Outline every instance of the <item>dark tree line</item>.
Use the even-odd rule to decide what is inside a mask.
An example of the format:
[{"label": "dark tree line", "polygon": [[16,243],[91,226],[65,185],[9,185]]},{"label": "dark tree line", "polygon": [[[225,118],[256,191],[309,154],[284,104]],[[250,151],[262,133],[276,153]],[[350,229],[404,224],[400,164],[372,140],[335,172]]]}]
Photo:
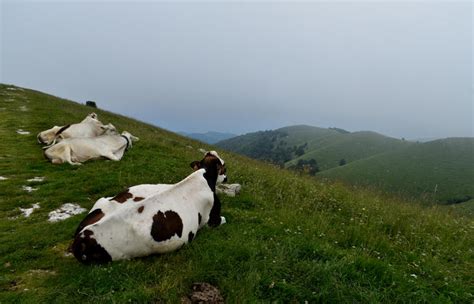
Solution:
[{"label": "dark tree line", "polygon": [[319,173],[319,168],[316,160],[315,159],[303,160],[305,159],[301,159],[299,160],[298,160],[297,164],[289,167],[290,169],[300,171],[308,174],[314,176],[318,171]]},{"label": "dark tree line", "polygon": [[283,139],[289,135],[281,131],[274,130],[270,131],[264,131],[258,132],[258,144],[250,145],[242,153],[253,158],[264,160],[281,166],[295,157],[298,157],[304,154],[307,147],[307,143],[297,146],[288,146],[288,143]]}]

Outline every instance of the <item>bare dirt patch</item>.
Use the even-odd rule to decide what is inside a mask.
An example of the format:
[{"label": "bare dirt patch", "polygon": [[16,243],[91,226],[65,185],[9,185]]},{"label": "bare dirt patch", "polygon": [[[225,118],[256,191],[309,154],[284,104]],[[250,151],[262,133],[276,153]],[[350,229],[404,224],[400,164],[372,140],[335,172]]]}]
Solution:
[{"label": "bare dirt patch", "polygon": [[208,283],[195,283],[192,287],[192,291],[187,297],[183,297],[181,301],[182,304],[198,304],[196,303],[202,304],[206,303],[207,304],[220,304],[225,303],[223,298],[219,290],[214,286]]}]

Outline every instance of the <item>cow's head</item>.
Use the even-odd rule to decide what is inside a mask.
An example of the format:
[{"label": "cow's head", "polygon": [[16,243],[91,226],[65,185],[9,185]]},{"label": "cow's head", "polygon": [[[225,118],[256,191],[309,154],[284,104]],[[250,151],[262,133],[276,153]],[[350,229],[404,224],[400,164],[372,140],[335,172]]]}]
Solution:
[{"label": "cow's head", "polygon": [[60,126],[55,126],[52,128],[41,132],[37,135],[37,139],[39,143],[48,145],[52,143],[55,138],[56,134],[62,127]]},{"label": "cow's head", "polygon": [[97,114],[93,112],[93,113],[88,114],[87,117],[88,118],[96,120],[98,120],[98,116]]},{"label": "cow's head", "polygon": [[200,161],[193,161],[190,165],[195,171],[204,168],[212,173],[215,170],[217,177],[216,184],[221,184],[219,183],[227,182],[226,169],[225,163],[223,159],[219,157],[216,151],[210,151],[206,152],[204,158]]},{"label": "cow's head", "polygon": [[140,140],[139,139],[139,138],[134,136],[130,133],[126,131],[123,131],[121,134],[121,136],[126,138],[127,140],[127,149],[132,147],[132,142]]},{"label": "cow's head", "polygon": [[113,124],[109,123],[110,124],[100,126],[101,130],[103,131],[103,135],[117,135],[118,133],[117,129],[116,128]]},{"label": "cow's head", "polygon": [[89,114],[83,119],[82,123],[90,121],[99,122],[98,117],[99,116],[95,113],[91,113]]}]

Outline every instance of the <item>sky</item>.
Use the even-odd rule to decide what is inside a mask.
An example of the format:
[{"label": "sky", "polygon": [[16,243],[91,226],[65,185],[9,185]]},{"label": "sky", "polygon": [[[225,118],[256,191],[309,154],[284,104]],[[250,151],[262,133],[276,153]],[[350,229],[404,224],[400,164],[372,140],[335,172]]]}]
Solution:
[{"label": "sky", "polygon": [[1,0],[0,82],[31,88],[80,102],[93,99],[101,108],[139,119],[173,131],[202,132],[209,131],[230,132],[238,134],[299,124],[343,128],[350,131],[369,130],[395,137],[406,139],[474,136],[473,75],[473,4],[469,1],[335,1],[289,2],[255,1],[235,2],[89,1],[43,1]]}]

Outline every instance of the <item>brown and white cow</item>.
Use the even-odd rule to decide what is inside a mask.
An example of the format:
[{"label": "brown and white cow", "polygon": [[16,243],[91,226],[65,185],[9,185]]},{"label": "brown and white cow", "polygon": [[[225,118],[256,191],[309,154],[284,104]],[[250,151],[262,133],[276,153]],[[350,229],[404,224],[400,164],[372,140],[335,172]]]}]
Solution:
[{"label": "brown and white cow", "polygon": [[207,224],[212,227],[225,223],[225,218],[220,216],[221,204],[215,192],[217,182],[224,179],[225,166],[220,158],[208,152],[202,161],[192,162],[192,166],[200,166],[197,170],[179,183],[172,185],[141,185],[130,188],[114,197],[97,201],[92,210],[79,225],[71,248],[75,257],[83,263],[104,262],[145,256],[158,253],[166,253],[177,249],[193,240],[198,230]]},{"label": "brown and white cow", "polygon": [[94,137],[102,135],[109,131],[116,131],[115,127],[111,124],[105,125],[99,121],[96,113],[90,113],[86,118],[79,123],[66,125],[67,126],[54,126],[53,128],[40,132],[37,136],[38,142],[44,144],[51,145],[62,140],[67,138],[88,137]]},{"label": "brown and white cow", "polygon": [[66,162],[72,165],[79,165],[83,162],[93,159],[106,158],[111,160],[118,161],[122,158],[126,150],[132,146],[132,141],[140,140],[125,130],[121,135],[115,134],[115,131],[107,131],[113,134],[89,138],[70,138],[62,140],[62,141],[47,148],[44,152],[45,157],[55,164],[60,164]]},{"label": "brown and white cow", "polygon": [[[90,218],[86,217],[78,227],[75,234],[76,234],[92,221],[98,216],[102,217],[106,214],[110,214],[116,209],[130,204],[134,204],[154,195],[169,189],[173,187],[173,184],[142,184],[127,188],[126,190],[121,192],[113,197],[103,197],[97,200],[89,212]],[[216,185],[216,191],[219,192],[218,188],[222,183],[227,181],[225,161],[220,157],[216,151],[209,151],[205,153],[204,158],[200,161],[195,161],[190,164],[194,171],[200,169],[201,164],[209,161],[213,158],[217,158],[221,164]]]}]

